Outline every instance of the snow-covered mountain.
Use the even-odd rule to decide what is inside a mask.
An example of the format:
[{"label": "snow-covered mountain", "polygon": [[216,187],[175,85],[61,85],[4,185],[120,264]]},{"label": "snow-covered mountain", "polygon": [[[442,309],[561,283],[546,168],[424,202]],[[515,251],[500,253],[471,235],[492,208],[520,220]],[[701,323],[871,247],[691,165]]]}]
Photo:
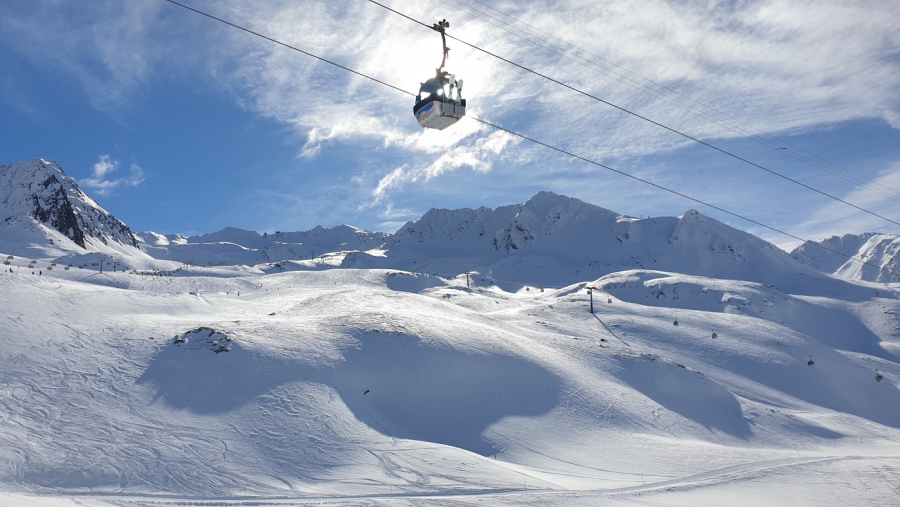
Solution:
[{"label": "snow-covered mountain", "polygon": [[[133,235],[127,226],[97,205],[57,164],[43,160],[31,160],[0,167],[2,230],[6,253],[31,257],[51,257],[67,262],[87,262],[84,252],[100,252],[129,265],[147,266],[147,259],[202,265],[276,266],[280,269],[386,268],[454,276],[471,270],[494,283],[557,287],[627,269],[647,269],[792,287],[802,286],[808,277],[822,276],[822,272],[869,281],[894,281],[889,270],[882,271],[805,244],[789,255],[769,243],[689,209],[682,217],[633,218],[552,192],[541,192],[522,204],[480,209],[432,209],[392,234],[368,231],[344,225],[331,228],[317,227],[309,231],[264,233],[231,227],[212,233],[190,236],[144,232]],[[896,236],[867,234],[826,240],[821,244],[848,255],[855,255],[889,268],[896,265],[894,256],[900,246]]]},{"label": "snow-covered mountain", "polygon": [[183,244],[187,243],[187,237],[180,234],[161,234],[150,231],[143,231],[145,232],[134,233],[135,237],[140,244],[147,246],[165,246]]},{"label": "snow-covered mountain", "polygon": [[626,269],[642,268],[728,279],[735,279],[782,285],[802,283],[805,276],[821,276],[816,270],[805,268],[780,249],[761,239],[691,210],[680,217],[635,218],[622,215],[582,201],[548,192],[541,192],[523,204],[499,207],[495,211],[488,208],[451,210],[432,209],[416,222],[409,222],[388,239],[381,252],[359,253],[348,256],[343,265],[347,267],[386,267],[427,273],[452,274],[475,270],[496,279],[556,287]]},{"label": "snow-covered mountain", "polygon": [[144,251],[156,259],[171,260],[198,265],[252,265],[309,259],[329,253],[367,250],[380,247],[391,235],[384,233],[372,232],[346,225],[331,228],[317,227],[309,231],[295,232],[278,232],[271,234],[230,227],[217,232],[187,237],[175,234],[164,235],[150,231],[142,232],[136,235]]},{"label": "snow-covered mountain", "polygon": [[[690,210],[680,217],[636,219],[546,191],[524,203],[492,209],[433,210],[391,235],[344,227],[268,235],[234,228],[197,236],[139,232],[140,250],[80,224],[85,202],[37,192],[37,212],[19,190],[8,209],[18,210],[0,231],[0,254],[25,237],[45,256],[11,259],[0,279],[0,506],[226,504],[237,507],[297,504],[394,506],[457,505],[886,505],[896,504],[900,461],[900,293],[895,285],[827,275],[828,258],[799,262],[767,242]],[[84,248],[54,227],[67,201],[84,238]],[[53,269],[55,256],[94,256],[117,245],[116,253],[70,269]]]},{"label": "snow-covered mountain", "polygon": [[[879,282],[900,282],[900,266],[897,259],[900,254],[900,236],[890,234],[864,233],[837,236],[813,242],[828,249],[819,248],[809,243],[804,243],[791,252],[791,257],[806,265],[841,278]],[[847,257],[854,257],[863,261],[852,259]]]},{"label": "snow-covered mountain", "polygon": [[103,209],[80,189],[75,181],[66,174],[59,165],[51,161],[36,159],[0,166],[0,235],[3,239],[5,253],[34,257],[42,253],[59,254],[75,251],[95,251],[111,244],[138,250],[138,242],[127,225]]},{"label": "snow-covered mountain", "polygon": [[[579,200],[543,191],[522,204],[476,209],[431,209],[416,221],[410,221],[393,234],[371,232],[347,226],[268,234],[231,227],[212,233],[187,237],[149,232],[137,234],[145,251],[154,258],[204,265],[278,265],[279,269],[378,268],[454,276],[470,271],[507,288],[517,285],[557,287],[627,269],[647,269],[718,278],[750,281],[800,291],[810,277],[823,278],[821,265],[804,264],[768,242],[689,209],[682,217],[633,218]],[[297,261],[288,266],[283,261]]]}]

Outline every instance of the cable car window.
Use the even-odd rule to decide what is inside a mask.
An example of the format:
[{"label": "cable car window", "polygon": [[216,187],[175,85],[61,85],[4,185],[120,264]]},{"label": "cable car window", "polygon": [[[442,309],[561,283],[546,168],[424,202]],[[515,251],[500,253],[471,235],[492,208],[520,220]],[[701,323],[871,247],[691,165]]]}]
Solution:
[{"label": "cable car window", "polygon": [[423,99],[432,94],[437,95],[441,88],[439,83],[429,80],[422,84],[420,88],[420,94]]}]

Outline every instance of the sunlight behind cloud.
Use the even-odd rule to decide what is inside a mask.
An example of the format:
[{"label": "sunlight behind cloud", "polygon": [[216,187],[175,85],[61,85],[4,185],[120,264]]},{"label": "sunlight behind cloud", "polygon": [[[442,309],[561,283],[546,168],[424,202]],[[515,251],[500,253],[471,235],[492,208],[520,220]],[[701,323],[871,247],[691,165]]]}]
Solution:
[{"label": "sunlight behind cloud", "polygon": [[[547,32],[575,41],[585,50],[639,70],[662,85],[724,111],[745,111],[740,116],[765,131],[795,130],[862,117],[893,117],[897,114],[880,99],[886,96],[896,97],[900,81],[898,63],[883,62],[884,43],[864,34],[881,33],[886,41],[899,38],[886,15],[876,20],[869,14],[876,5],[884,12],[897,14],[898,8],[878,1],[864,7],[843,1],[812,5],[774,1],[746,6],[692,3],[673,5],[658,1],[651,6],[617,2],[600,6],[573,2],[548,11],[533,4],[500,7]],[[431,136],[419,132],[410,110],[412,99],[394,91],[276,46],[248,52],[232,75],[234,84],[249,94],[245,105],[260,114],[290,124],[306,139],[300,154],[307,159],[317,156],[329,142],[381,139],[381,144],[416,153],[440,154],[451,146],[473,142],[474,127],[457,134],[463,123]],[[632,157],[677,149],[689,141],[532,75],[450,40],[451,52],[448,68],[466,81],[465,92],[471,107],[488,112],[503,125],[524,124],[525,130],[550,143],[561,143],[588,157]],[[440,40],[435,33],[365,2],[335,6],[320,2],[302,6],[277,1],[252,10],[239,6],[228,11],[255,29],[414,93],[440,60]],[[429,23],[425,13],[442,12],[441,16],[453,17],[450,33],[618,104],[702,138],[735,137],[755,130],[723,118],[730,127],[692,115],[683,108],[716,113],[582,52],[574,52],[628,78],[625,83],[534,46],[447,6],[436,10],[432,2],[420,1],[391,6]],[[639,92],[637,82],[671,97],[664,100]],[[247,46],[246,34],[228,34],[232,43]],[[572,19],[593,19],[594,23],[580,23],[573,29]]]}]

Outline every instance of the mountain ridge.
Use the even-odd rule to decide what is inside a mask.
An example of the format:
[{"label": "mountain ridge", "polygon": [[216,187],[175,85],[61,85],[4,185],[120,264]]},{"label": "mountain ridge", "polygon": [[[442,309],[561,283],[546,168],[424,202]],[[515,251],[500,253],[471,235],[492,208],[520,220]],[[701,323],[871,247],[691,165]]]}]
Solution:
[{"label": "mountain ridge", "polygon": [[[821,276],[825,273],[837,277],[879,282],[900,280],[895,271],[900,243],[897,236],[870,233],[832,238],[802,245],[789,254],[762,239],[689,209],[680,217],[633,218],[596,205],[548,191],[539,192],[523,203],[490,208],[430,209],[417,220],[408,222],[393,233],[373,232],[342,224],[331,228],[319,226],[307,231],[264,233],[233,227],[198,235],[164,234],[148,231],[135,234],[126,225],[99,206],[54,162],[36,158],[0,167],[4,225],[8,231],[22,229],[5,242],[20,244],[6,253],[32,256],[41,249],[60,259],[79,260],[84,253],[116,243],[127,248],[114,254],[144,254],[155,260],[204,265],[241,265],[283,269],[382,268],[455,276],[473,270],[494,279],[538,286],[560,286],[626,269],[648,269],[719,278],[737,279],[768,284],[803,285],[803,276]],[[863,257],[883,270],[843,258],[841,254]],[[840,252],[832,254],[816,245]]]},{"label": "mountain ridge", "polygon": [[[869,232],[860,234],[845,234],[803,244],[794,249],[789,255],[797,261],[841,278],[883,283],[900,282],[900,235]],[[825,248],[816,248],[817,245]]]},{"label": "mountain ridge", "polygon": [[360,252],[347,256],[342,267],[389,268],[428,273],[458,274],[472,269],[500,280],[513,280],[537,286],[562,286],[586,278],[595,278],[624,269],[649,269],[720,278],[752,281],[772,285],[781,284],[802,285],[804,276],[822,277],[823,273],[802,265],[771,243],[690,209],[680,217],[632,218],[577,199],[541,191],[523,204],[488,208],[452,210],[431,209],[420,220],[409,222],[390,238],[378,254]]}]

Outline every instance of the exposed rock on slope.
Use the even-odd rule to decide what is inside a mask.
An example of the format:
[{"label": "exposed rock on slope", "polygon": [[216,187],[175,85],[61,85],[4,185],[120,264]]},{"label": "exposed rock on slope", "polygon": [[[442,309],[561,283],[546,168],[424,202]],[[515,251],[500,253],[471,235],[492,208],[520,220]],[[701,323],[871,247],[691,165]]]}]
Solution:
[{"label": "exposed rock on slope", "polygon": [[379,266],[434,273],[451,274],[473,269],[500,279],[556,286],[625,269],[642,268],[721,278],[754,281],[769,284],[783,283],[793,278],[799,283],[804,274],[819,276],[818,272],[804,267],[772,244],[691,210],[682,216],[641,219],[624,216],[579,200],[542,191],[524,204],[500,207],[494,210],[488,208],[452,210],[431,209],[420,220],[407,223],[385,243],[386,257],[373,257],[360,253],[348,257],[344,266],[374,267]]},{"label": "exposed rock on slope", "polygon": [[52,240],[52,236],[48,236],[42,227],[58,232],[77,246],[86,249],[93,239],[105,244],[114,242],[133,247],[138,247],[138,243],[128,226],[104,210],[80,189],[76,183],[55,162],[37,159],[23,161],[8,165],[0,166],[0,219],[4,226],[33,233],[45,232],[45,239]]}]

